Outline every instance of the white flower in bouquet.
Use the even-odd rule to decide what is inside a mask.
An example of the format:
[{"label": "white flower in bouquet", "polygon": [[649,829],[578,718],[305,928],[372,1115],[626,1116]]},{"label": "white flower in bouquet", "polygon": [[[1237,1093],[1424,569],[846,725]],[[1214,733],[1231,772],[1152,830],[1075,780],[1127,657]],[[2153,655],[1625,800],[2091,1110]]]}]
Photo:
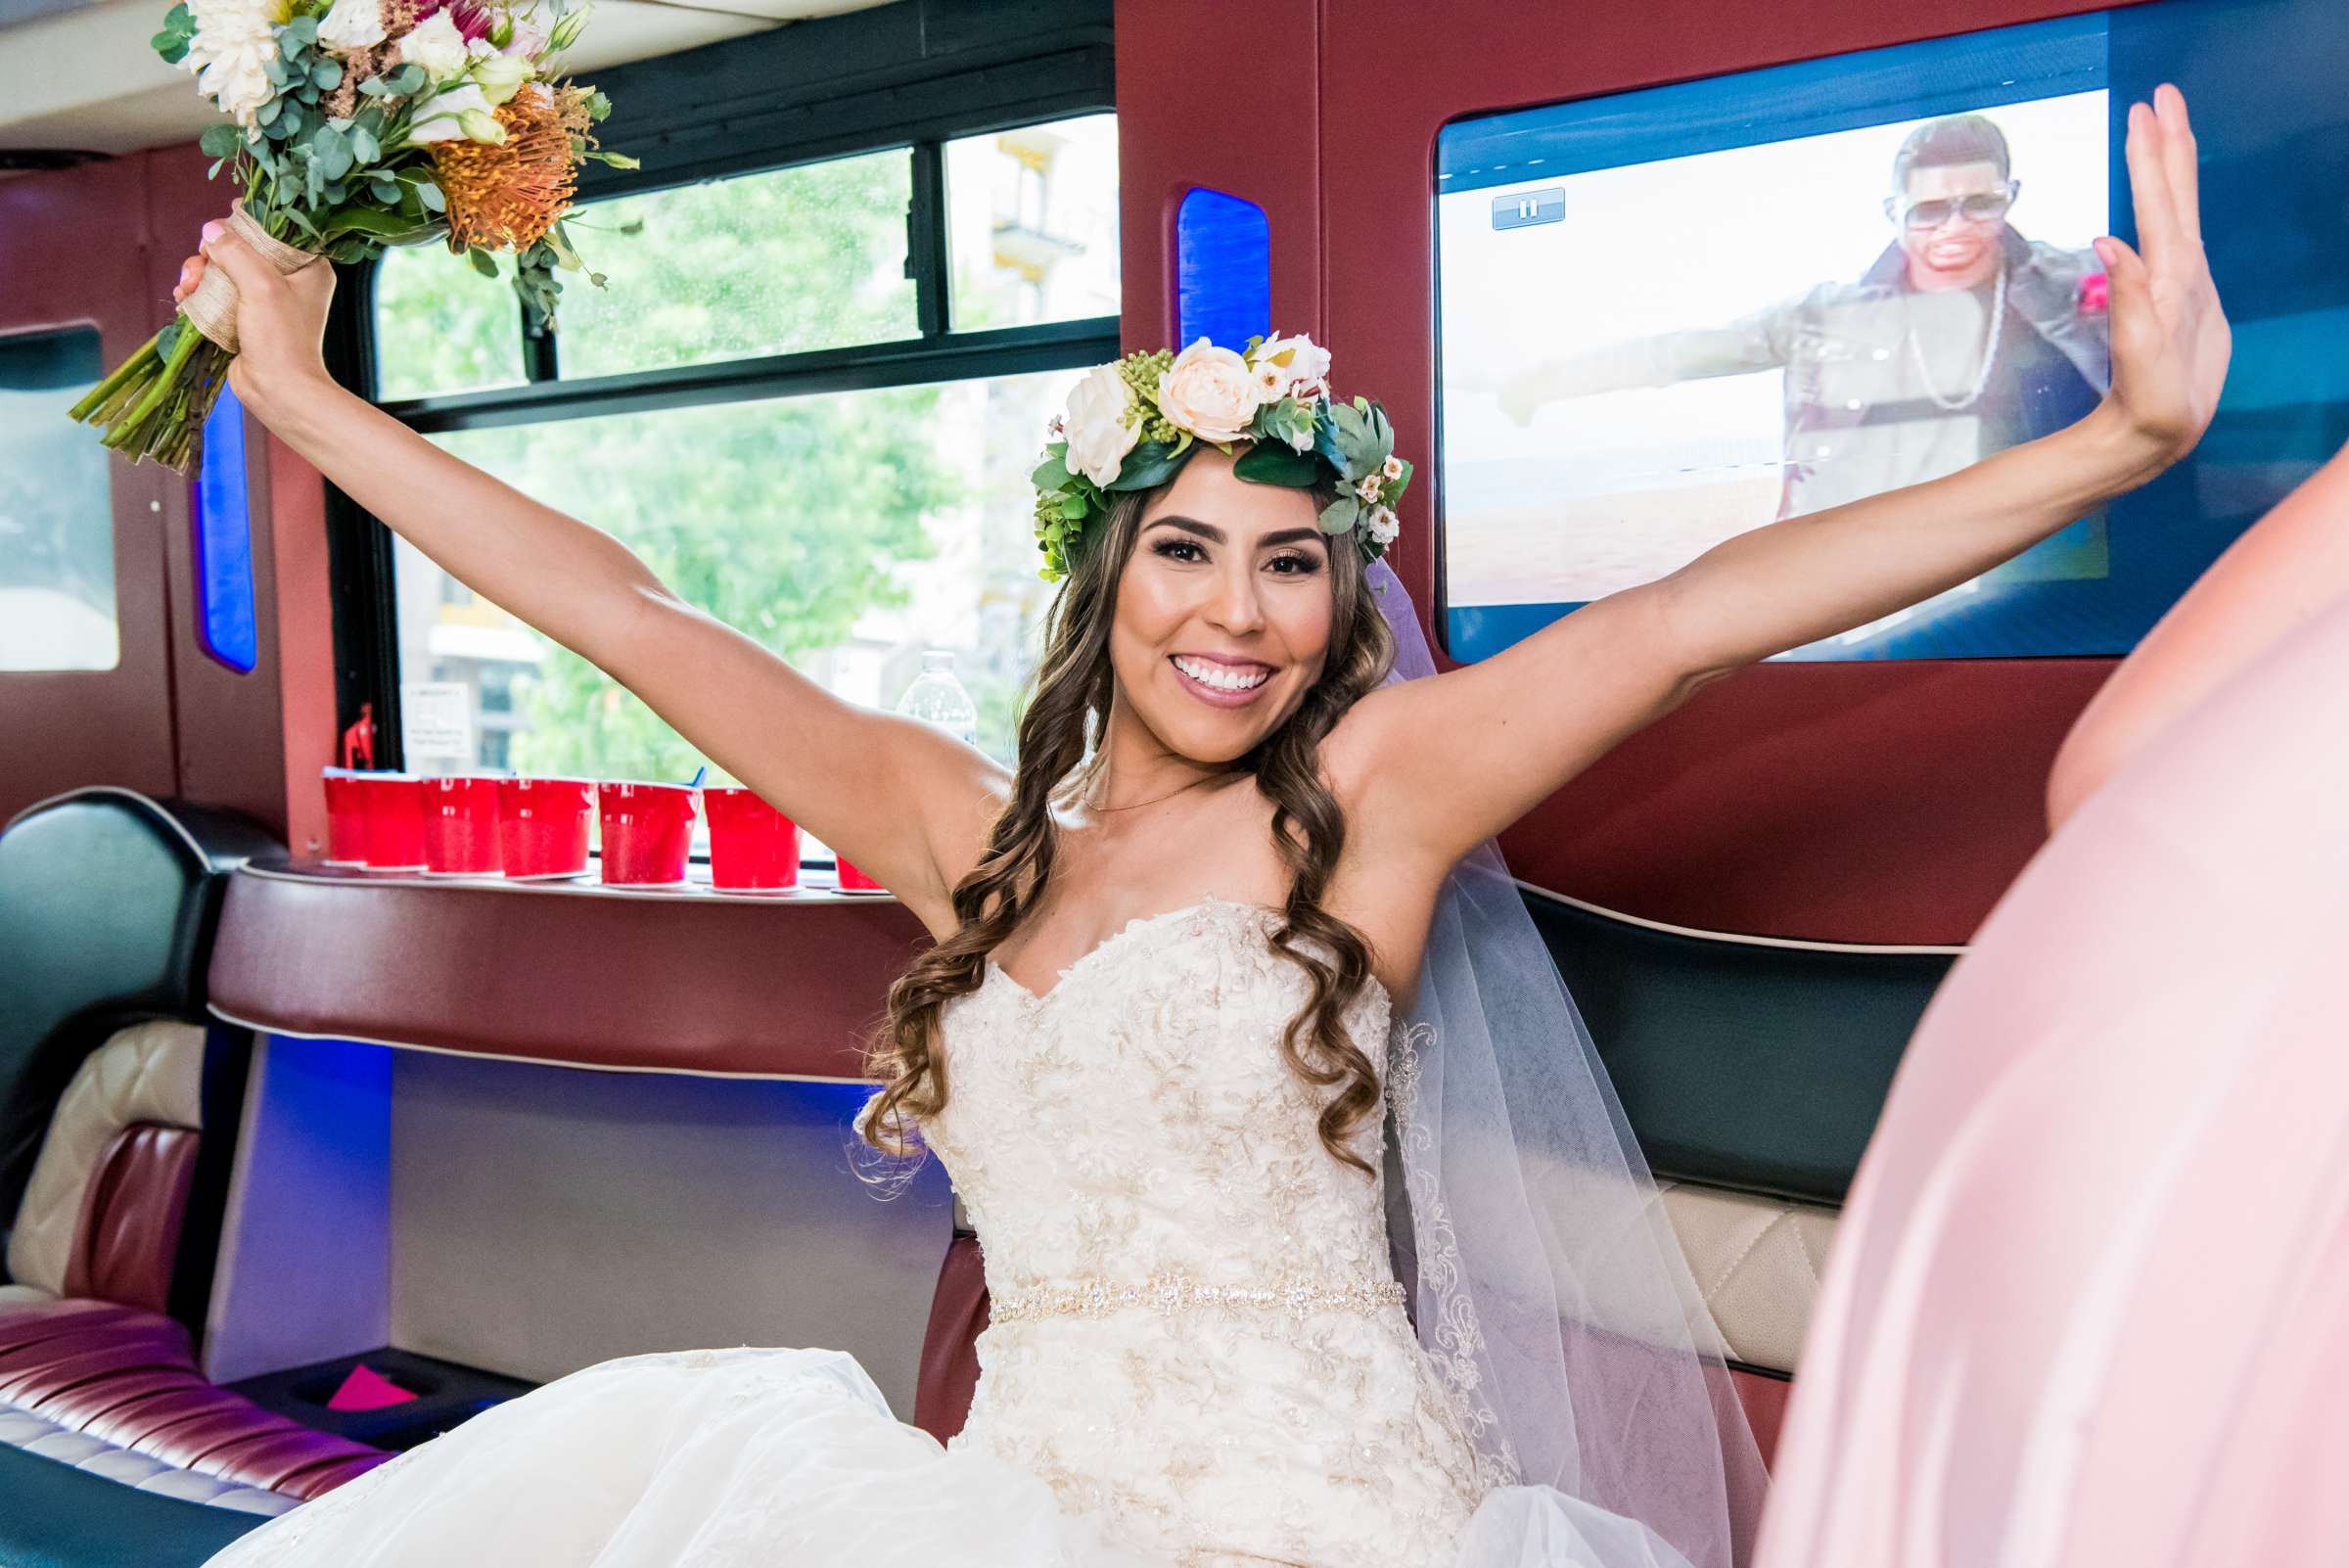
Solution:
[{"label": "white flower in bouquet", "polygon": [[188,10],[195,28],[180,66],[199,74],[199,89],[241,125],[253,126],[257,111],[278,92],[265,73],[268,64],[279,57],[274,27],[282,20],[279,0],[192,0]]},{"label": "white flower in bouquet", "polygon": [[418,102],[412,110],[407,139],[413,145],[463,139],[491,144],[504,142],[505,132],[492,114],[492,106],[479,85],[467,82],[444,87]]},{"label": "white flower in bouquet", "polygon": [[379,0],[336,0],[319,23],[318,39],[321,45],[341,55],[346,55],[382,44],[387,38]]},{"label": "white flower in bouquet", "polygon": [[1175,425],[1210,442],[1230,442],[1243,437],[1264,398],[1247,364],[1237,352],[1213,345],[1203,337],[1181,351],[1160,379],[1157,401],[1162,414]]},{"label": "white flower in bouquet", "polygon": [[506,103],[532,77],[533,69],[528,58],[492,53],[475,60],[468,73],[469,79],[481,92],[490,107]]},{"label": "white flower in bouquet", "polygon": [[527,14],[510,17],[507,36],[500,48],[502,53],[520,59],[534,60],[546,49],[549,42],[549,33]]},{"label": "white flower in bouquet", "polygon": [[1082,473],[1097,485],[1107,486],[1118,478],[1124,459],[1139,440],[1140,412],[1116,364],[1097,367],[1072,392],[1062,426],[1068,443],[1066,463],[1072,471]]},{"label": "white flower in bouquet", "polygon": [[446,81],[462,73],[471,58],[467,43],[447,10],[436,12],[402,37],[397,44],[398,63],[419,65],[437,81]]}]

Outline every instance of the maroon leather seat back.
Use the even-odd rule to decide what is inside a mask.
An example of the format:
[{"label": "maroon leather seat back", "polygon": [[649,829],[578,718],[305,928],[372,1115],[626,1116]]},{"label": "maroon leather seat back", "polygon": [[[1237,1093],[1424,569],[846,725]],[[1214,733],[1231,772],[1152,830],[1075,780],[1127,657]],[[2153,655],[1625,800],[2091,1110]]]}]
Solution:
[{"label": "maroon leather seat back", "polygon": [[66,1296],[99,1299],[161,1314],[166,1311],[201,1138],[195,1130],[140,1122],[119,1130],[102,1155],[87,1187],[65,1282]]},{"label": "maroon leather seat back", "polygon": [[966,1420],[980,1371],[974,1342],[989,1323],[989,1308],[981,1250],[976,1236],[957,1233],[949,1245],[943,1264],[924,1341],[916,1397],[915,1423],[944,1443],[960,1432]]}]

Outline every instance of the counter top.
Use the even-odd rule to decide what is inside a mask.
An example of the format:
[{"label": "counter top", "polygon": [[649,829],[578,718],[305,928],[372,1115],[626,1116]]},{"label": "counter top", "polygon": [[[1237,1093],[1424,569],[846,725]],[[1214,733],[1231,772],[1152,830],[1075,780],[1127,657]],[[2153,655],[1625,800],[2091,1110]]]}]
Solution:
[{"label": "counter top", "polygon": [[701,880],[666,890],[608,887],[592,880],[543,882],[381,875],[300,864],[253,862],[231,874],[209,967],[209,1008],[223,1019],[279,1035],[351,1039],[597,1069],[775,1078],[861,1079],[863,1041],[882,1015],[889,984],[929,939],[918,921],[893,898],[815,887],[769,896],[717,893]]}]

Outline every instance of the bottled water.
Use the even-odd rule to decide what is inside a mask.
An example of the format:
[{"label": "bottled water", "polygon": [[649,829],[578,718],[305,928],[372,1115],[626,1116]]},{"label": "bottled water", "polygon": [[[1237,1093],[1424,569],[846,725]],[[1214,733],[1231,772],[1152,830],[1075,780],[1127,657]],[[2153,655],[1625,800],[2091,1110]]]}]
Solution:
[{"label": "bottled water", "polygon": [[898,704],[896,712],[935,725],[970,745],[976,745],[976,709],[972,698],[953,673],[954,656],[950,651],[932,650],[924,653],[922,674],[909,686]]}]

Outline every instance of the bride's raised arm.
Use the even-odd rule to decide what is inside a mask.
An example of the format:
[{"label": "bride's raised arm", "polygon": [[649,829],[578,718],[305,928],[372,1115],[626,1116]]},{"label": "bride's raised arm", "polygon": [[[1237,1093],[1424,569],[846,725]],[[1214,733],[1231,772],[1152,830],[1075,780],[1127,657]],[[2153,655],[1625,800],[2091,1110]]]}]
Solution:
[{"label": "bride's raised arm", "polygon": [[183,295],[207,263],[223,266],[239,286],[239,351],[230,379],[244,404],[330,480],[461,582],[609,673],[713,761],[893,890],[938,934],[954,929],[949,891],[976,856],[1008,778],[989,757],[928,726],[842,702],[758,642],[680,600],[616,537],[529,497],[448,453],[329,379],[318,350],[334,281],[331,268],[315,265],[284,278],[221,225],[208,225],[203,254],[182,270]]},{"label": "bride's raised arm", "polygon": [[1625,738],[1668,712],[1707,680],[1790,648],[1855,627],[1963,582],[2156,475],[2190,449],[2210,421],[2225,375],[2232,342],[2200,243],[2194,143],[2181,95],[2168,86],[2130,112],[2127,156],[2143,256],[2112,238],[2096,242],[2111,276],[2112,392],[2081,423],[1933,482],[1766,526],[1724,542],[1669,577],[1595,602],[1483,663],[1373,694],[1349,718],[1344,757],[1359,797],[1380,802],[1361,818],[1444,863],[1507,825]]}]

